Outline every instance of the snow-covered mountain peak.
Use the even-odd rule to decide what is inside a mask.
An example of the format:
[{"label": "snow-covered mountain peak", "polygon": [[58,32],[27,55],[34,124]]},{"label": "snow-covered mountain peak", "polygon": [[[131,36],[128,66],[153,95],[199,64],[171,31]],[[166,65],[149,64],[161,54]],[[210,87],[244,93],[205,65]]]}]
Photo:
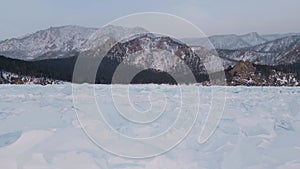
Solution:
[{"label": "snow-covered mountain peak", "polygon": [[207,38],[184,38],[183,40],[189,44],[189,45],[196,46],[202,46],[208,49],[213,49],[211,48],[220,49],[227,49],[232,50],[236,49],[245,48],[253,46],[267,42],[267,40],[265,39],[256,32],[252,32],[247,34],[241,35],[232,34],[224,35],[217,35],[211,36]]},{"label": "snow-covered mountain peak", "polygon": [[16,58],[20,59],[25,60],[35,59],[50,52],[56,53],[68,52],[80,49],[82,45],[86,42],[87,37],[89,37],[97,29],[93,28],[86,28],[78,26],[74,26],[68,25],[70,26],[52,27],[45,30],[41,30],[23,37],[10,39],[0,42],[0,48],[1,54],[5,55],[12,58]]},{"label": "snow-covered mountain peak", "polygon": [[256,32],[252,32],[248,33],[240,36],[243,37],[256,38],[260,38],[260,35]]},{"label": "snow-covered mountain peak", "polygon": [[120,40],[121,38],[131,36],[138,33],[146,32],[146,30],[138,27],[134,28],[125,28],[125,27],[109,25],[99,29],[95,28],[88,28],[79,26],[71,25],[66,25],[68,26],[53,27],[43,30],[38,31],[34,33],[18,38],[14,38],[10,39],[0,42],[0,54],[11,58],[15,58],[23,60],[44,59],[51,58],[55,58],[68,57],[70,53],[79,52],[90,49],[97,46],[99,44],[104,43],[108,39],[112,37],[117,40]]},{"label": "snow-covered mountain peak", "polygon": [[290,37],[286,37],[272,41],[267,42],[256,46],[242,49],[234,50],[230,51],[222,50],[219,51],[219,55],[223,58],[225,58],[229,60],[233,60],[237,61],[242,60],[246,61],[247,60],[251,61],[257,64],[268,65],[293,64],[292,63],[300,62],[300,36],[288,36]]},{"label": "snow-covered mountain peak", "polygon": [[267,42],[267,40],[262,37],[256,32],[252,32],[244,35],[241,35],[240,38],[244,41],[253,46],[254,45],[262,44],[263,43]]},{"label": "snow-covered mountain peak", "polygon": [[275,53],[276,52],[281,52],[286,50],[287,48],[292,49],[298,46],[300,46],[300,36],[294,35],[296,36],[290,36],[279,39],[273,41],[267,42],[263,44],[259,45],[253,47],[252,50],[260,52],[271,52]]}]

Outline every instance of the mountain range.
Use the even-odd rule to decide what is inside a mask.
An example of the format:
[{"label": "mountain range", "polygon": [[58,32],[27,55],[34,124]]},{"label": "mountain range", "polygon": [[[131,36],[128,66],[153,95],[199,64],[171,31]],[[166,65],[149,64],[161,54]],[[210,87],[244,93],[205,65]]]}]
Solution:
[{"label": "mountain range", "polygon": [[205,38],[184,38],[181,40],[191,46],[202,46],[208,49],[223,49],[232,50],[251,47],[262,44],[279,39],[287,37],[300,35],[300,33],[275,34],[264,35],[260,35],[256,32],[246,34],[242,35],[231,34],[227,35],[216,35]]},{"label": "mountain range", "polygon": [[290,36],[279,39],[277,39],[261,44],[245,48],[233,50],[218,50],[218,53],[221,58],[224,58],[228,60],[234,61],[247,60],[253,62],[257,64],[266,65],[273,65],[290,64],[295,63],[300,61],[300,38],[299,34],[294,36]]},{"label": "mountain range", "polygon": [[[223,64],[224,68],[215,70],[215,73],[225,70],[227,79],[231,79],[231,84],[241,84],[245,83],[253,85],[257,84],[266,85],[293,85],[297,84],[295,80],[285,81],[284,78],[295,79],[299,79],[300,45],[300,35],[295,33],[287,34],[260,35],[255,32],[243,35],[219,35],[206,38],[185,38],[178,40],[170,37],[159,35],[155,35],[140,27],[131,28],[109,25],[99,29],[73,26],[52,27],[48,29],[39,31],[19,38],[8,39],[0,42],[0,68],[1,72],[8,72],[18,74],[24,76],[36,76],[65,81],[71,81],[74,67],[79,54],[90,56],[90,53],[105,52],[101,57],[104,57],[99,67],[96,79],[96,83],[111,83],[114,72],[119,65],[124,61],[127,71],[142,71],[132,82],[137,83],[175,83],[173,78],[168,75],[170,72],[178,74],[183,80],[186,70],[182,65],[187,65],[196,78],[197,82],[203,82],[208,80],[207,70],[205,68],[205,63],[209,62],[215,56],[219,56]],[[97,62],[97,58],[91,57],[87,60],[92,64]],[[92,82],[86,79],[83,79],[78,82]],[[247,68],[252,67],[246,75],[244,69],[249,69]],[[244,70],[240,73],[232,70]],[[254,78],[258,73],[260,78]],[[120,83],[122,83],[122,77],[119,77]],[[133,53],[139,53],[134,56]],[[212,44],[215,48],[211,48]]]},{"label": "mountain range", "polygon": [[[22,37],[9,39],[0,41],[0,54],[12,58],[24,60],[36,60],[69,57],[74,53],[84,51],[96,46],[106,41],[107,39],[112,37],[118,40],[129,35],[132,35],[149,32],[141,27],[129,28],[109,25],[99,29],[70,25],[57,27],[51,27],[47,29],[38,31],[34,33],[26,35]],[[260,35],[255,32],[254,32],[243,35],[237,35],[233,34],[229,35],[217,35],[206,38],[182,38],[180,40],[190,46],[201,46],[208,49],[214,48],[219,49],[234,50],[244,48],[249,48],[257,45],[261,45],[265,43],[287,37],[300,35],[299,33]]]}]

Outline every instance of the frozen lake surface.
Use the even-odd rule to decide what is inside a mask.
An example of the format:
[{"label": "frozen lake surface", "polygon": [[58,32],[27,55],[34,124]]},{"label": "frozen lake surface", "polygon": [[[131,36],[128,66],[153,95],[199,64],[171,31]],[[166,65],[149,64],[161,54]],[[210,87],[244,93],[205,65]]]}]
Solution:
[{"label": "frozen lake surface", "polygon": [[[142,168],[153,169],[242,169],[300,169],[300,88],[270,87],[226,87],[226,99],[223,115],[213,135],[205,143],[199,142],[199,136],[209,111],[212,105],[212,90],[220,91],[222,87],[198,87],[200,100],[199,105],[199,113],[191,130],[183,141],[175,147],[160,155],[144,159],[134,159],[117,156],[112,152],[108,152],[94,143],[83,130],[77,118],[76,110],[81,111],[73,103],[72,86],[68,84],[60,85],[39,86],[29,85],[16,86],[10,85],[0,85],[0,166],[4,169],[118,169],[138,169]],[[164,132],[172,125],[181,109],[181,94],[176,86],[160,85],[137,85],[131,86],[117,85],[113,87],[116,92],[128,89],[130,96],[119,95],[120,101],[110,99],[111,89],[109,85],[96,85],[94,95],[87,95],[95,100],[104,113],[102,115],[113,129],[120,134],[133,138],[141,138],[150,137]],[[113,108],[116,103],[123,104],[122,100],[130,100],[131,107],[140,112],[145,112],[152,108],[158,111],[162,110],[162,114],[152,121],[146,124],[133,123],[119,115],[126,107],[125,103],[118,108]],[[192,109],[195,101],[189,98],[183,103]],[[120,141],[120,149],[131,146]],[[103,134],[99,129],[99,135],[104,138],[109,138],[107,133]],[[132,149],[139,149],[136,147],[128,147]],[[189,85],[182,88],[188,89]]]}]

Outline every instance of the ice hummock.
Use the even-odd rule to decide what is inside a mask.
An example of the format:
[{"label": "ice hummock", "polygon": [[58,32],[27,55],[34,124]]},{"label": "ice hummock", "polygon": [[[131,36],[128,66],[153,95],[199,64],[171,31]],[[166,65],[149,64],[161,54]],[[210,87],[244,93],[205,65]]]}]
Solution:
[{"label": "ice hummock", "polygon": [[[54,168],[87,168],[92,169],[113,168],[148,168],[180,169],[184,168],[195,169],[242,168],[271,169],[276,168],[287,169],[300,168],[300,114],[299,110],[300,104],[300,88],[272,87],[227,87],[226,103],[223,116],[215,132],[209,140],[203,144],[197,142],[203,123],[211,104],[211,92],[213,87],[199,87],[201,101],[200,105],[199,116],[191,132],[186,139],[173,149],[164,154],[151,158],[139,160],[119,157],[111,154],[101,149],[91,142],[81,128],[76,117],[72,100],[72,89],[70,84],[63,85],[41,86],[26,85],[22,86],[12,85],[0,85],[0,118],[0,158],[1,168],[9,169]],[[153,91],[162,91],[176,97],[167,97],[171,102],[166,111],[172,111],[178,109],[176,100],[180,98],[174,86],[162,85],[135,85],[130,87],[132,101],[137,104],[137,109],[146,110],[149,106],[146,96]],[[112,110],[107,115],[113,127],[120,132],[132,136],[148,136],[165,129],[175,118],[166,118],[163,122],[150,125],[137,127],[113,117],[116,112]],[[108,110],[111,103],[109,99],[110,85],[95,85],[95,94],[98,102]],[[171,116],[173,112],[168,113],[167,117]]]}]

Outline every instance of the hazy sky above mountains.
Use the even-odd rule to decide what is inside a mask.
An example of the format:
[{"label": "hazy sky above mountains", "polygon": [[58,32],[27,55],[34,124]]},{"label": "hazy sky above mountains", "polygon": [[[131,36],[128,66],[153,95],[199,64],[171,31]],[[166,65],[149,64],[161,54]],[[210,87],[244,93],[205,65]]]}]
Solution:
[{"label": "hazy sky above mountains", "polygon": [[126,0],[55,0],[1,0],[0,11],[0,40],[20,36],[53,26],[72,25],[78,25],[92,27],[100,27],[113,20],[126,15],[138,12],[164,12],[176,15],[184,18],[190,21],[196,25],[207,35],[220,34],[241,34],[255,31],[262,34],[296,32],[300,32],[300,0],[204,0]]}]

